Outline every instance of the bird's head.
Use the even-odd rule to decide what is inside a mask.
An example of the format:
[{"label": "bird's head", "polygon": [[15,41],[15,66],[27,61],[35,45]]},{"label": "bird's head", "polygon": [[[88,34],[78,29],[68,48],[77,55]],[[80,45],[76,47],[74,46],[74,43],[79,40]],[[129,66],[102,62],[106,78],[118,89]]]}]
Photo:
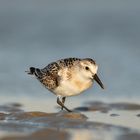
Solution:
[{"label": "bird's head", "polygon": [[88,79],[95,80],[101,87],[102,88],[104,89],[104,86],[101,81],[97,75],[97,73],[98,67],[96,63],[93,59],[87,58],[83,59],[82,58],[80,62],[79,60],[78,68],[79,66],[79,72],[82,77],[86,79]]}]

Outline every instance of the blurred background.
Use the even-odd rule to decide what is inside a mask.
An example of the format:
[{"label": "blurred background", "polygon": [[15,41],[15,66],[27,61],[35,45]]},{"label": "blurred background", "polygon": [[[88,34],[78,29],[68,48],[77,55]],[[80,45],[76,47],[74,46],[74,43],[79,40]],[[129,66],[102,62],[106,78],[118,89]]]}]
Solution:
[{"label": "blurred background", "polygon": [[99,86],[95,83],[95,86],[84,93],[76,97],[73,97],[69,103],[74,106],[77,104],[81,104],[85,99],[90,100],[123,101],[132,101],[139,102],[140,96],[140,27],[140,1],[136,0],[129,0],[125,1],[119,0],[115,1],[107,0],[73,0],[69,1],[61,0],[11,0],[1,0],[0,3],[0,103],[9,102],[18,102],[24,104],[27,108],[40,110],[44,106],[48,111],[54,108],[56,97],[40,85],[38,81],[26,74],[25,71],[31,66],[42,68],[52,61],[67,57],[78,57],[82,58],[86,57],[90,57],[96,60],[99,65],[99,75],[106,88],[105,90],[101,90]]}]

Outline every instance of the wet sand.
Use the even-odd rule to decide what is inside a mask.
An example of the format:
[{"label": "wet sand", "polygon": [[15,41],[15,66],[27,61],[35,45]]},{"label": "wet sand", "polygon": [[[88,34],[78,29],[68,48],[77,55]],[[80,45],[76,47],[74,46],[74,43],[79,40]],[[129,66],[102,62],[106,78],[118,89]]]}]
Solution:
[{"label": "wet sand", "polygon": [[74,109],[72,113],[69,113],[65,111],[61,111],[53,113],[42,112],[36,111],[26,111],[22,109],[22,105],[18,103],[8,104],[0,106],[0,139],[3,140],[45,140],[56,139],[65,140],[69,139],[76,140],[80,139],[81,140],[85,140],[83,139],[89,140],[93,139],[98,140],[140,140],[140,104],[120,103],[107,103],[95,101],[96,102],[89,102],[85,104],[85,106],[78,107]]}]

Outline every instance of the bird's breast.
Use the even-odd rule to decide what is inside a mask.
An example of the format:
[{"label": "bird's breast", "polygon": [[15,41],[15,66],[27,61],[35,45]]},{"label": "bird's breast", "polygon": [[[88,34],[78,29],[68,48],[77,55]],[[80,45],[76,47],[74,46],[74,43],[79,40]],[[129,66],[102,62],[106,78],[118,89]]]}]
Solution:
[{"label": "bird's breast", "polygon": [[62,81],[61,81],[60,85],[56,88],[54,92],[56,93],[54,94],[65,96],[72,96],[77,95],[84,91],[90,87],[91,87],[92,83],[92,82],[91,80],[85,81],[81,81],[77,79],[70,79],[72,80]]},{"label": "bird's breast", "polygon": [[91,88],[92,82],[91,80],[84,81],[81,81],[77,79],[76,79],[72,81],[71,82],[73,86],[77,91],[81,92],[89,88],[90,86]]},{"label": "bird's breast", "polygon": [[80,94],[80,93],[89,88],[92,84],[92,80],[90,79],[86,79],[79,74],[79,72],[78,72],[73,68],[70,69],[66,68],[64,70],[63,68],[60,72],[59,70],[59,76],[61,77],[59,81],[59,85],[56,89],[55,88],[53,92],[57,95],[66,96],[72,96]]}]

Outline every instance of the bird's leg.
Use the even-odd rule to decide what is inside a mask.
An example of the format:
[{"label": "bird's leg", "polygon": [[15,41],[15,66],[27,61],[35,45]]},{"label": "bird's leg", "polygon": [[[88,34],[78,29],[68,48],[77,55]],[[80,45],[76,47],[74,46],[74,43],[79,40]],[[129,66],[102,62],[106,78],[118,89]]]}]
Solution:
[{"label": "bird's leg", "polygon": [[[63,105],[64,105],[66,97],[62,97],[62,101]],[[60,108],[63,110],[63,107]]]},{"label": "bird's leg", "polygon": [[73,112],[70,110],[66,107],[64,105],[60,100],[58,96],[57,99],[57,103],[62,107],[69,112]]}]

